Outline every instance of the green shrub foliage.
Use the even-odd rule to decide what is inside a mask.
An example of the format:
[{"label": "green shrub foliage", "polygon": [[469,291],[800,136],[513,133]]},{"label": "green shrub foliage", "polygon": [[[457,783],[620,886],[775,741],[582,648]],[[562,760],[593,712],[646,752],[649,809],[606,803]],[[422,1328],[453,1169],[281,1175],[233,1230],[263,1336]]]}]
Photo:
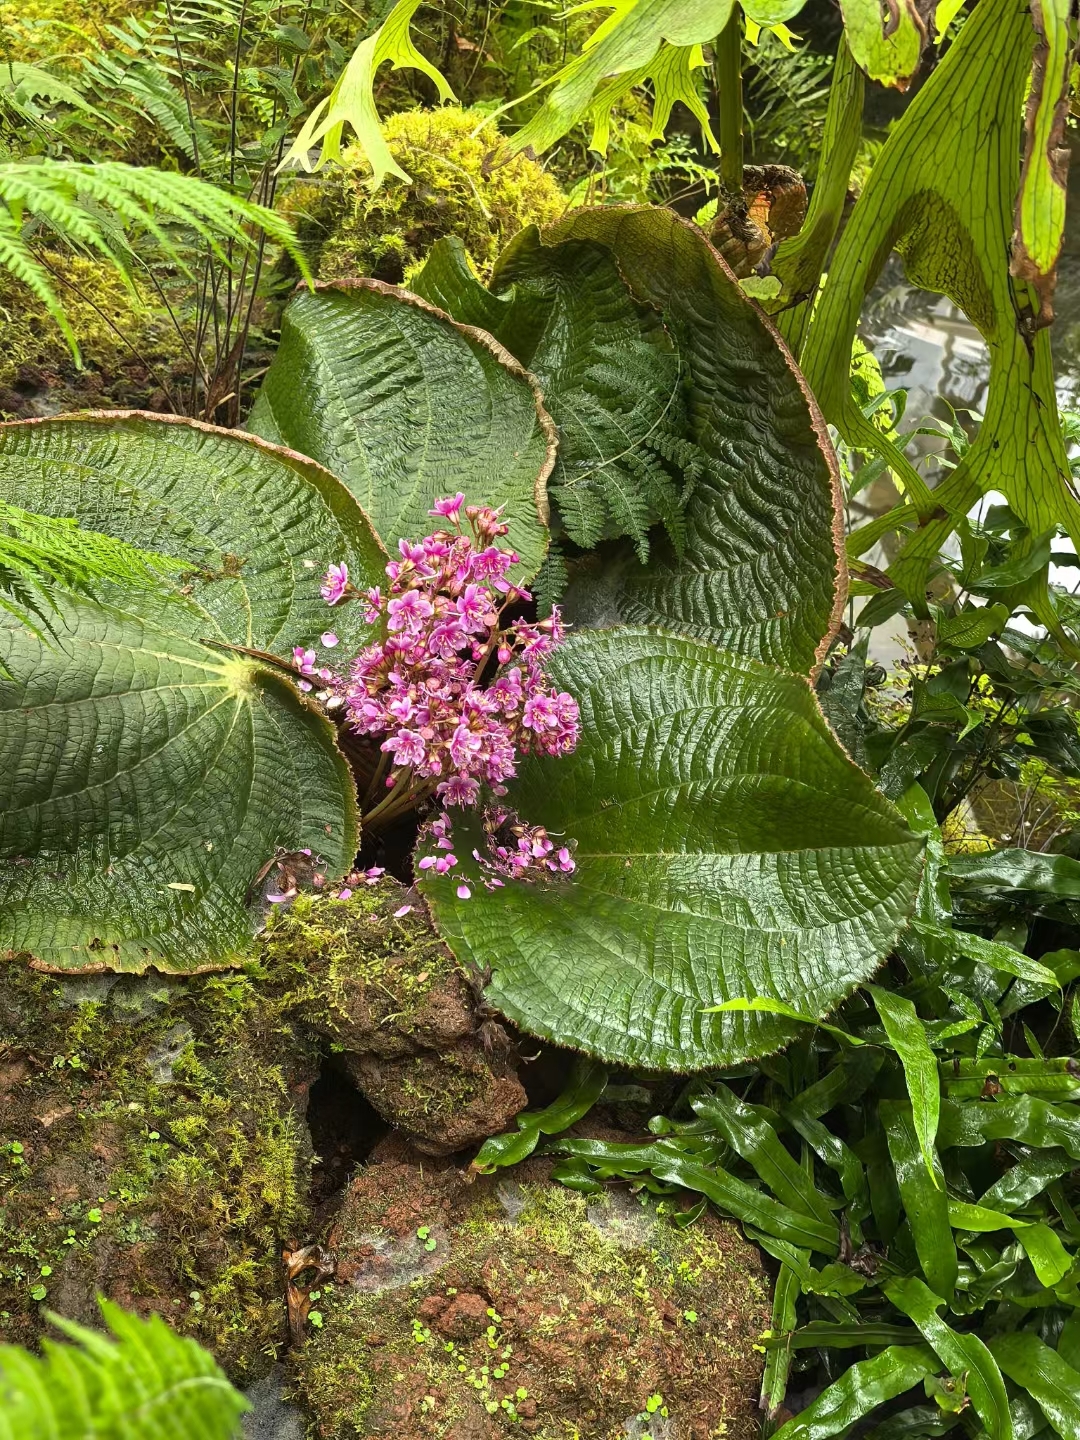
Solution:
[{"label": "green shrub foliage", "polygon": [[[794,369],[760,317],[697,232],[663,211],[590,213],[553,232],[527,231],[500,261],[492,294],[472,283],[498,337],[371,280],[298,294],[251,423],[271,444],[190,424],[103,417],[11,426],[0,432],[0,487],[27,512],[76,513],[88,527],[187,561],[191,577],[164,596],[102,589],[60,607],[61,644],[45,646],[13,617],[5,632],[4,732],[34,763],[9,768],[2,845],[10,858],[0,918],[0,943],[58,965],[189,968],[225,958],[250,927],[250,887],[276,853],[310,849],[331,877],[349,869],[357,844],[355,797],[330,724],[288,679],[291,646],[310,644],[328,620],[317,590],[326,564],[346,562],[355,586],[378,584],[387,549],[427,532],[433,501],[460,488],[470,503],[502,504],[525,583],[547,551],[548,476],[571,491],[590,435],[597,441],[601,494],[617,484],[640,535],[654,510],[679,534],[627,585],[622,607],[674,632],[630,626],[576,636],[556,678],[582,705],[584,737],[574,758],[529,761],[507,800],[531,820],[579,841],[577,873],[550,885],[517,881],[463,903],[447,877],[423,881],[438,923],[460,957],[494,969],[493,999],[526,1028],[611,1058],[687,1070],[777,1047],[791,1034],[784,1016],[712,1011],[749,988],[786,1006],[826,1012],[879,963],[914,901],[923,845],[833,741],[807,681],[834,627],[840,577],[833,475]],[[73,742],[57,753],[29,701],[47,692],[66,711]],[[356,649],[365,629],[358,604],[333,611],[339,639]],[[623,354],[635,388],[629,401],[614,382]],[[665,498],[657,505],[653,470],[664,466]],[[94,715],[83,745],[75,716]]]}]

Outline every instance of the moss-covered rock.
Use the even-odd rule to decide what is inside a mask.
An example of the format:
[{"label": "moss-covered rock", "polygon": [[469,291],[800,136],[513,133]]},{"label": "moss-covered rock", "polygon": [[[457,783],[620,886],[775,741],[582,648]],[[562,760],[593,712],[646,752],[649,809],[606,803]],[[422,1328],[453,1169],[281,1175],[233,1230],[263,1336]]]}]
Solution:
[{"label": "moss-covered rock", "polygon": [[55,979],[8,960],[0,976],[0,1337],[26,1343],[37,1334],[42,1303],[76,1319],[96,1320],[95,1291],[145,1312],[153,1309],[202,1340],[238,1378],[255,1372],[282,1339],[280,1239],[309,1224],[307,1193],[312,1156],[304,1116],[306,1094],[317,1068],[317,1055],[287,1023],[287,997],[266,988],[266,971],[254,963],[246,971],[176,983],[158,976]]},{"label": "moss-covered rock", "polygon": [[654,1432],[687,1440],[739,1440],[757,1433],[751,1396],[760,1377],[760,1357],[752,1347],[770,1317],[760,1260],[732,1226],[708,1217],[681,1230],[648,1198],[637,1199],[622,1188],[591,1198],[549,1181],[543,1161],[531,1161],[508,1176],[470,1179],[455,1168],[438,1169],[390,1143],[353,1181],[329,1240],[336,1276],[319,1289],[317,1327],[293,1358],[294,1390],[310,1407],[318,1436],[339,1440],[391,1434],[398,1440],[486,1440],[515,1432],[562,1440],[620,1440]]},{"label": "moss-covered rock", "polygon": [[496,125],[475,111],[448,106],[436,109],[405,111],[388,117],[383,128],[392,154],[412,180],[407,183],[391,177],[374,193],[368,185],[370,170],[359,147],[346,148],[340,165],[329,167],[312,181],[295,184],[287,195],[284,207],[296,224],[321,279],[371,275],[397,284],[406,279],[436,240],[452,233],[460,238],[479,273],[487,273],[502,246],[525,225],[551,223],[565,211],[568,202],[554,179],[534,160],[523,155],[486,174],[484,160],[501,139]]},{"label": "moss-covered rock", "polygon": [[312,1145],[307,1122],[308,1093],[326,1057],[348,1070],[376,1108],[432,1151],[459,1150],[505,1128],[527,1101],[505,1053],[488,1058],[476,1034],[477,1016],[466,981],[416,905],[401,916],[403,888],[388,879],[343,901],[311,896],[277,914],[241,968],[217,975],[185,977],[94,975],[59,979],[30,970],[19,959],[0,960],[0,1338],[27,1343],[37,1335],[43,1303],[76,1319],[96,1320],[95,1290],[141,1310],[157,1310],[207,1345],[235,1377],[257,1373],[284,1339],[282,1249],[311,1238]]},{"label": "moss-covered rock", "polygon": [[504,1130],[528,1101],[511,1064],[511,1051],[504,1031],[483,1021],[478,1027],[477,1002],[463,973],[418,906],[405,906],[406,914],[390,913],[385,886],[360,889],[348,903],[303,897],[269,930],[264,947],[270,960],[284,960],[310,977],[300,1012],[312,1030],[340,1054],[343,1068],[381,1116],[427,1153],[441,1155],[458,1152]]},{"label": "moss-covered rock", "polygon": [[40,300],[10,275],[0,269],[0,323],[4,336],[0,349],[0,418],[23,418],[93,408],[166,408],[164,389],[182,358],[182,344],[168,317],[126,288],[115,269],[103,261],[55,251],[47,257],[55,278],[54,288],[62,302],[82,352],[83,370],[77,369],[65,337]]}]

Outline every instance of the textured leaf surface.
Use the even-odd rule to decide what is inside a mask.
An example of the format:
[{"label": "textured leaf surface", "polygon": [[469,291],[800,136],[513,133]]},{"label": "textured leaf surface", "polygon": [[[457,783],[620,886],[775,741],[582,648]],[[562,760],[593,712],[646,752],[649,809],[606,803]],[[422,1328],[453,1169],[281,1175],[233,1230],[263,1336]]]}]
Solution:
[{"label": "textured leaf surface", "polygon": [[681,362],[657,312],[632,298],[608,249],[590,240],[545,245],[536,226],[517,236],[500,258],[495,293],[484,288],[472,275],[460,240],[444,240],[436,247],[416,282],[419,292],[448,310],[457,320],[485,328],[537,377],[547,410],[558,428],[559,446],[549,490],[570,539],[587,548],[611,536],[632,535],[642,554],[648,554],[646,531],[660,519],[680,539],[682,532],[676,462],[690,463]]},{"label": "textured leaf surface", "polygon": [[[313,849],[331,875],[349,868],[358,839],[353,785],[330,724],[305,705],[289,678],[260,660],[220,648],[232,644],[283,655],[327,628],[329,613],[317,590],[327,559],[347,559],[355,579],[376,578],[385,557],[362,512],[343,486],[310,462],[225,431],[141,416],[98,416],[0,427],[0,495],[36,513],[75,516],[94,531],[181,559],[194,567],[189,598],[160,588],[105,587],[49,610],[50,635],[36,634],[9,614],[0,633],[0,877],[0,949],[27,951],[48,967],[191,970],[223,960],[251,934],[248,888],[275,850]],[[340,614],[343,636],[353,622]]]},{"label": "textured leaf surface", "polygon": [[[424,271],[420,283],[460,318],[487,325],[520,360],[536,371],[560,432],[559,505],[565,509],[574,493],[604,492],[612,509],[621,486],[628,505],[641,504],[641,467],[659,456],[691,485],[687,508],[667,527],[686,538],[682,553],[658,538],[648,567],[629,566],[622,609],[632,623],[656,623],[713,641],[722,647],[805,674],[813,667],[834,630],[845,572],[839,552],[839,506],[831,447],[801,378],[768,323],[703,235],[669,210],[607,208],[582,212],[542,232],[526,232],[508,247],[494,271],[491,294],[447,263],[449,251]],[[599,405],[609,408],[606,428],[591,419]],[[647,347],[653,350],[653,364],[642,366]],[[665,341],[649,311],[664,323]],[[659,492],[649,502],[657,512]]]},{"label": "textured leaf surface", "polygon": [[0,948],[29,952],[47,968],[91,968],[193,970],[211,965],[244,943],[252,928],[245,897],[261,866],[276,852],[311,848],[334,874],[349,868],[358,838],[351,772],[336,747],[332,725],[304,703],[289,679],[252,659],[209,647],[199,638],[214,632],[208,613],[186,600],[125,591],[111,604],[84,599],[60,602],[48,645],[8,615],[0,623],[0,658],[12,677],[0,683]]},{"label": "textured leaf surface", "polygon": [[706,638],[727,649],[804,673],[812,669],[833,631],[844,571],[838,549],[839,513],[831,447],[795,367],[756,306],[740,290],[730,271],[698,230],[664,209],[586,211],[545,234],[550,241],[590,239],[609,248],[634,297],[658,309],[679,352],[687,389],[689,436],[703,453],[704,467],[685,512],[687,535],[685,553],[679,559],[660,543],[648,568],[628,574],[625,617],[636,623],[655,623]]},{"label": "textured leaf surface", "polygon": [[[213,619],[205,633],[288,657],[294,644],[310,643],[326,629],[331,615],[318,591],[327,563],[345,561],[358,584],[378,584],[387,558],[362,510],[340,483],[315,464],[233,432],[188,422],[120,412],[0,426],[0,495],[7,502],[39,514],[76,518],[83,527],[183,561],[192,567],[192,595]],[[343,607],[332,616],[344,642],[361,630],[357,607]]]},{"label": "textured leaf surface", "polygon": [[[577,839],[578,872],[565,884],[512,884],[492,894],[475,882],[473,899],[460,901],[449,879],[424,882],[439,926],[460,958],[494,966],[489,1000],[527,1030],[615,1061],[669,1068],[700,1068],[775,1049],[794,1033],[790,1020],[754,1012],[703,1014],[704,1007],[745,995],[774,996],[815,1015],[824,1014],[875,968],[914,902],[921,868],[921,843],[834,742],[806,682],[687,639],[635,629],[577,634],[552,658],[552,679],[573,689],[582,711],[582,738],[576,753],[553,762],[528,761],[512,791],[512,802],[527,819]],[[467,857],[465,825],[454,850]]]},{"label": "textured leaf surface", "polygon": [[468,503],[504,505],[510,542],[521,556],[525,576],[536,572],[547,548],[545,483],[555,457],[552,426],[523,370],[486,335],[464,328],[416,297],[374,280],[321,285],[316,293],[299,291],[285,313],[280,346],[248,423],[253,432],[307,454],[341,478],[368,513],[384,542],[395,550],[399,538],[417,538],[431,531],[430,509],[437,498],[463,491]]}]

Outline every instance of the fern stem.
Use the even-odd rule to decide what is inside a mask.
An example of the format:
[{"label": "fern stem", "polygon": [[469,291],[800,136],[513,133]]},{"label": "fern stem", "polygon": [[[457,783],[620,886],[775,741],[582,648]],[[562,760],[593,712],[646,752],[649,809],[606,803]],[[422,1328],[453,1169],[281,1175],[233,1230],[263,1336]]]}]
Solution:
[{"label": "fern stem", "polygon": [[167,379],[163,371],[147,359],[122,330],[80,285],[58,271],[50,264],[43,254],[39,259],[44,268],[51,274],[61,287],[70,290],[95,311],[99,318],[116,336],[120,342],[151,375],[158,381],[172,413],[179,413]]},{"label": "fern stem", "polygon": [[729,196],[741,195],[743,188],[744,150],[742,61],[742,23],[739,5],[735,4],[727,24],[714,43],[713,73],[718,105],[720,156],[720,176],[723,191]]}]

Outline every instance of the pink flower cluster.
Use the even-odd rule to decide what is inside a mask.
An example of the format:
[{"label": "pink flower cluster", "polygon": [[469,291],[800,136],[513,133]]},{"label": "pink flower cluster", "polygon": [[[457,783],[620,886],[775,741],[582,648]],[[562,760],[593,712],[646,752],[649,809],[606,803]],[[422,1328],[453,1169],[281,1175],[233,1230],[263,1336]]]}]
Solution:
[{"label": "pink flower cluster", "polygon": [[[472,853],[480,868],[484,886],[490,890],[503,887],[506,879],[523,879],[552,874],[571,874],[576,868],[570,847],[564,845],[557,849],[544,827],[524,825],[514,812],[498,806],[487,806],[482,815],[488,854],[473,849]],[[418,863],[418,869],[442,875],[452,871],[458,864],[451,835],[449,817],[443,813],[426,827],[421,838],[421,848],[434,843],[434,851],[423,856]],[[469,899],[472,893],[466,876],[458,874],[458,898]]]},{"label": "pink flower cluster", "polygon": [[[547,684],[542,662],[563,638],[564,630],[557,608],[545,621],[502,623],[506,608],[532,597],[506,577],[519,557],[494,543],[509,530],[496,510],[471,505],[464,510],[470,533],[461,524],[464,495],[438,502],[432,513],[454,528],[441,529],[417,543],[399,541],[400,559],[387,564],[387,594],[376,588],[365,593],[366,621],[381,626],[381,637],[358,654],[347,679],[336,688],[345,705],[346,723],[358,734],[378,737],[393,766],[385,784],[390,790],[404,782],[417,797],[432,792],[447,805],[476,806],[485,786],[498,796],[515,772],[520,753],[566,754],[577,745],[578,707],[572,696]],[[331,566],[321,592],[330,604],[353,594],[344,565]],[[304,651],[297,662],[307,674],[315,659]]]}]

